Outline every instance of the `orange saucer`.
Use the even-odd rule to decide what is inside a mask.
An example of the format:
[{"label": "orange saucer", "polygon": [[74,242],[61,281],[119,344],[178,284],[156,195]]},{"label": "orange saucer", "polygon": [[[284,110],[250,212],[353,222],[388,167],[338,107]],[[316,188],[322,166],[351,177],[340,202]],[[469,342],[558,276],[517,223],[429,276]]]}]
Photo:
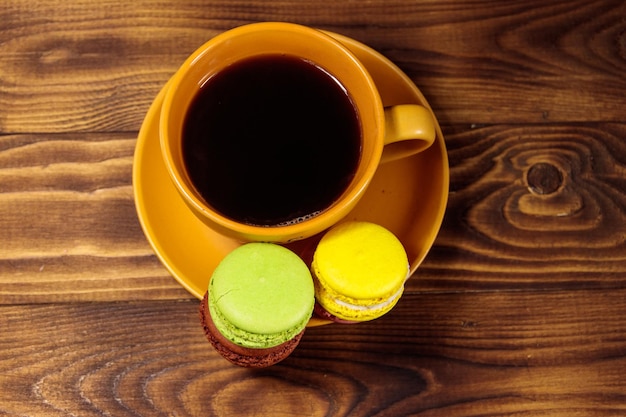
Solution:
[{"label": "orange saucer", "polygon": [[[187,207],[171,182],[162,159],[159,141],[159,116],[167,84],[155,99],[146,116],[138,136],[133,165],[133,185],[138,216],[147,239],[163,264],[180,284],[198,299],[203,297],[214,269],[224,256],[242,243],[214,232],[197,219]],[[441,130],[436,123],[437,137],[435,143],[427,150],[414,156],[381,165],[362,199],[345,220],[361,220],[380,224],[393,232],[403,244],[408,254],[411,274],[415,271],[431,247],[442,223],[448,196],[449,176],[448,158]],[[417,103],[430,108],[421,92],[403,72],[387,59],[372,49],[352,39],[336,34],[330,34],[351,50],[368,69],[378,88],[385,106],[400,104]],[[315,242],[315,237],[292,246],[296,252],[310,250]],[[304,257],[309,255],[300,253]]]}]

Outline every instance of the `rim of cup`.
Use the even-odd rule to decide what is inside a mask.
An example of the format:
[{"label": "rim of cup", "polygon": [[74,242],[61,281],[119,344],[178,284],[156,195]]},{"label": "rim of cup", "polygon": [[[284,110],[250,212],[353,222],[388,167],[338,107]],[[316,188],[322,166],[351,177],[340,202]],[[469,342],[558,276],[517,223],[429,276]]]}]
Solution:
[{"label": "rim of cup", "polygon": [[[335,224],[349,213],[364,193],[379,164],[383,148],[384,113],[382,103],[376,85],[364,66],[349,49],[329,35],[316,29],[291,23],[275,22],[264,22],[245,25],[224,32],[207,41],[190,55],[172,77],[162,107],[160,123],[160,139],[162,153],[168,173],[185,202],[204,223],[221,233],[246,241],[262,241],[286,243],[315,235]],[[171,137],[175,135],[182,136],[182,125],[185,115],[178,105],[190,81],[195,85],[195,91],[213,74],[228,66],[229,62],[216,62],[211,56],[216,49],[233,47],[235,38],[244,39],[250,36],[273,36],[282,36],[293,46],[298,39],[307,39],[318,44],[317,48],[332,48],[333,54],[324,62],[311,61],[324,69],[329,60],[341,59],[343,65],[348,65],[354,73],[352,84],[360,84],[359,98],[352,97],[361,125],[361,154],[355,175],[346,190],[328,207],[319,213],[301,221],[292,224],[263,226],[238,222],[212,209],[199,195],[185,172],[179,140]],[[260,44],[258,52],[241,57],[237,52],[233,56],[231,63],[251,56],[273,53],[270,46],[264,50]],[[306,59],[308,44],[300,52],[302,58]],[[207,62],[215,68],[209,72],[203,68]],[[346,79],[329,72],[343,84]],[[187,104],[194,98],[187,95],[185,99]],[[368,148],[363,147],[366,140]],[[363,97],[368,97],[368,104]]]}]

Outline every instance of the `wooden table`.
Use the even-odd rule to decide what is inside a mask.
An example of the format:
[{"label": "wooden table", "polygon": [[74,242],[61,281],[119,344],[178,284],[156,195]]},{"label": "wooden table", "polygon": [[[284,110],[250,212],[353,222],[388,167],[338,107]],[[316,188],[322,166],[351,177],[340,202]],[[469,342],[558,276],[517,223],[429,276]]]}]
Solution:
[{"label": "wooden table", "polygon": [[[0,416],[346,416],[624,416],[626,412],[626,9],[624,0],[572,1],[307,1],[173,1],[3,0],[0,11]],[[366,325],[311,328],[294,354],[280,365],[257,372],[233,367],[216,354],[205,339],[198,322],[198,302],[171,277],[154,255],[140,227],[134,206],[131,172],[138,129],[155,95],[188,54],[212,36],[237,25],[268,20],[285,20],[335,31],[369,44],[401,67],[424,92],[442,126],[449,154],[451,174],[449,202],[443,226],[431,252],[409,282],[402,300],[390,314]]]}]

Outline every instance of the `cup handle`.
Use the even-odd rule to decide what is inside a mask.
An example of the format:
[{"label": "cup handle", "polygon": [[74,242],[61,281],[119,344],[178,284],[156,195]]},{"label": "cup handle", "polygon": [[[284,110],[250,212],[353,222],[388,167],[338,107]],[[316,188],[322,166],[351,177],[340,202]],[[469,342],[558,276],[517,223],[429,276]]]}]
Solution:
[{"label": "cup handle", "polygon": [[433,116],[429,109],[423,106],[415,104],[403,104],[386,107],[384,110],[385,116],[385,133],[383,154],[381,158],[381,163],[389,162],[395,160],[413,155],[426,149],[434,142],[436,134]]}]

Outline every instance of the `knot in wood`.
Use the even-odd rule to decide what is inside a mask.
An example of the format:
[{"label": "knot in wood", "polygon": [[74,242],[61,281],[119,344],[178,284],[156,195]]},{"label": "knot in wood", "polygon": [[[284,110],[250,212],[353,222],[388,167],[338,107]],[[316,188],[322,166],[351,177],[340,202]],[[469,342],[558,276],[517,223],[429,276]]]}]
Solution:
[{"label": "knot in wood", "polygon": [[560,170],[552,164],[546,163],[536,163],[528,170],[527,177],[528,188],[534,193],[542,195],[551,194],[557,191],[563,182],[563,176]]}]

